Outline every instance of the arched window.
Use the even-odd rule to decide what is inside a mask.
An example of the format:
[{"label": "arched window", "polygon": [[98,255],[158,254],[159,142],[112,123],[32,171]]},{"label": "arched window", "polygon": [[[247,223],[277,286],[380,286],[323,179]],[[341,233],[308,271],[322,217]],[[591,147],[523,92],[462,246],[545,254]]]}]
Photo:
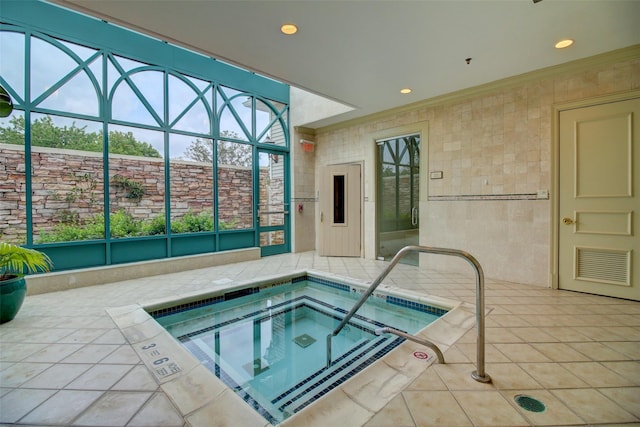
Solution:
[{"label": "arched window", "polygon": [[[4,240],[42,249],[51,255],[58,270],[255,246],[260,237],[255,205],[260,192],[256,187],[259,165],[257,148],[266,144],[275,147],[283,157],[288,155],[288,86],[169,44],[48,3],[27,1],[3,4],[0,26],[0,83],[13,99],[14,113],[0,121],[0,182],[5,183],[0,194],[0,234]],[[249,81],[252,90],[242,88]]]}]

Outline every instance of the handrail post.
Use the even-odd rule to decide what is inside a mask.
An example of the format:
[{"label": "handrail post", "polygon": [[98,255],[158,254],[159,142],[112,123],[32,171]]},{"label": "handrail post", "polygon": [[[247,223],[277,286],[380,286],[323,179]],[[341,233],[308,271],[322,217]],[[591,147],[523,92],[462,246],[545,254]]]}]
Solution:
[{"label": "handrail post", "polygon": [[406,254],[413,251],[417,252],[438,254],[461,257],[468,261],[474,269],[476,274],[476,329],[477,351],[477,369],[470,374],[474,380],[485,383],[491,382],[491,378],[485,371],[485,325],[484,288],[484,274],[481,266],[477,260],[471,255],[464,251],[454,249],[420,246],[406,246],[401,249],[393,258],[385,269],[372,283],[360,299],[347,314],[336,328],[327,337],[327,367],[331,366],[331,339],[338,334],[359,308],[363,305],[366,300],[375,290],[382,281]]},{"label": "handrail post", "polygon": [[491,382],[491,378],[485,371],[485,317],[484,294],[484,276],[482,268],[477,260],[469,254],[463,257],[474,267],[476,275],[476,323],[477,359],[476,370],[471,373],[472,378],[478,382],[487,383]]}]

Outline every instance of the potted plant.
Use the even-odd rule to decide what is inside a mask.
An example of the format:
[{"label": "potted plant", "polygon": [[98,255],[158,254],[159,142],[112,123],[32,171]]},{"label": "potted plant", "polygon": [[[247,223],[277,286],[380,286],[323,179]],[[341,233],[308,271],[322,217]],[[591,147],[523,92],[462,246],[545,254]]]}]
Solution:
[{"label": "potted plant", "polygon": [[52,261],[47,255],[37,250],[24,248],[19,246],[4,242],[0,242],[0,324],[12,320],[20,309],[26,295],[26,283],[24,277],[25,274],[49,271],[52,266]]}]

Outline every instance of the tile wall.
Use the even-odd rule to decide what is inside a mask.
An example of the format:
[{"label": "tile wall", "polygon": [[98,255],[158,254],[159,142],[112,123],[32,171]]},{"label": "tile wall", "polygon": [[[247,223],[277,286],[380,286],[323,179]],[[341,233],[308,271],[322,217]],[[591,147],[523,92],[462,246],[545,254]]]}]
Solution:
[{"label": "tile wall", "polygon": [[[481,262],[488,277],[523,283],[550,286],[551,220],[551,201],[547,198],[538,199],[538,191],[552,191],[552,111],[555,104],[640,89],[640,59],[637,46],[622,60],[620,53],[599,57],[600,61],[585,61],[562,68],[530,74],[519,83],[513,79],[492,85],[492,89],[470,90],[468,96],[446,98],[442,103],[430,102],[418,103],[415,108],[375,115],[370,121],[351,122],[316,131],[315,180],[317,190],[319,167],[323,165],[364,161],[364,212],[375,212],[375,163],[375,136],[393,129],[411,127],[412,123],[428,122],[428,136],[423,138],[423,154],[428,144],[428,163],[421,182],[428,187],[428,197],[421,200],[420,244],[451,247],[469,251]],[[365,258],[375,258],[375,214],[367,213],[364,219]],[[438,266],[468,271],[464,263],[438,259]],[[443,171],[443,178],[430,180],[427,171]],[[302,173],[296,164],[296,176]]]}]

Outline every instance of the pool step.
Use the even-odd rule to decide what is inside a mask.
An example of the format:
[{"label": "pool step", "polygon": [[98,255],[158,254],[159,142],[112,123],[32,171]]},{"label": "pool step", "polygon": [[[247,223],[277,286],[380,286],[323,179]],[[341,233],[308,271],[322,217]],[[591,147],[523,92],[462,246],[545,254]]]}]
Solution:
[{"label": "pool step", "polygon": [[270,402],[285,413],[285,418],[297,412],[334,388],[340,385],[404,341],[403,339],[386,336],[366,341],[334,361],[330,368],[324,368],[314,375],[311,380],[306,380],[291,388]]}]

